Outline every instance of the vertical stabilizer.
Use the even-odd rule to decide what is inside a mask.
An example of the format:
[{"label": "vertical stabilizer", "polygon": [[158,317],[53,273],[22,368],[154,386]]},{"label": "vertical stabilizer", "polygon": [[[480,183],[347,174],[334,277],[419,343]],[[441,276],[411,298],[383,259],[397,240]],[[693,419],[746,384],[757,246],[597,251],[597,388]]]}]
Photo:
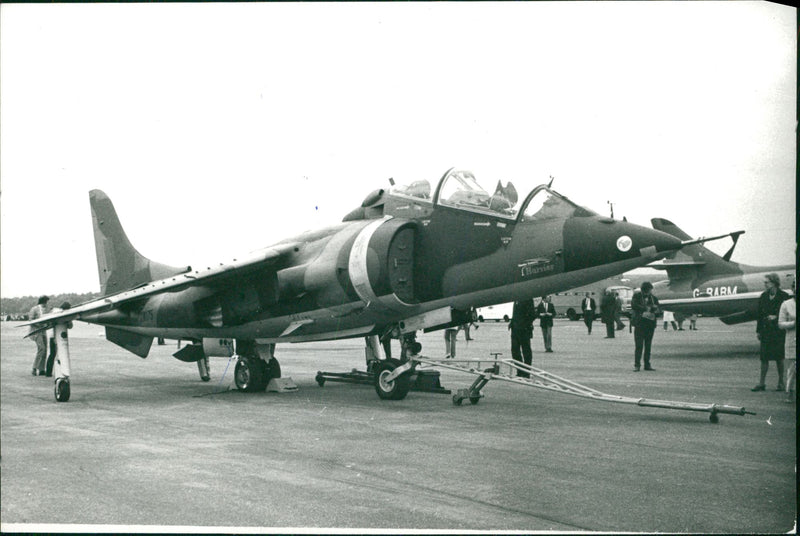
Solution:
[{"label": "vertical stabilizer", "polygon": [[130,289],[155,280],[186,272],[188,268],[176,268],[151,261],[139,253],[132,245],[125,234],[112,203],[106,194],[99,190],[91,190],[90,200],[99,277],[102,295],[106,296]]},{"label": "vertical stabilizer", "polygon": [[[741,267],[736,263],[724,259],[705,247],[700,243],[687,246],[665,258],[658,268],[666,270],[670,280],[680,279],[692,276],[702,271],[716,275],[735,274],[741,274]],[[654,229],[668,233],[683,241],[694,239],[672,222],[662,218],[654,218],[650,220]]]}]

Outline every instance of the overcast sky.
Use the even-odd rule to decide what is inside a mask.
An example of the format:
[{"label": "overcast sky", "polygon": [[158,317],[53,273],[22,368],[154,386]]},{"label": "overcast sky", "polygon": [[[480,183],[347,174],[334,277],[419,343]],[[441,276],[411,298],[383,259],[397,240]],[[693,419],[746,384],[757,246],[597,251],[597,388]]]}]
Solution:
[{"label": "overcast sky", "polygon": [[[555,177],[555,190],[604,215],[613,201],[615,216],[648,226],[652,217],[668,217],[694,237],[745,229],[733,259],[748,264],[792,263],[795,255],[797,42],[796,9],[763,2],[595,2],[438,3],[324,4],[319,3],[0,5],[0,231],[2,296],[99,290],[88,200],[88,190],[99,187],[111,197],[130,239],[143,255],[173,266],[223,261],[317,226],[338,222],[372,190],[396,182],[427,179],[434,183],[451,166],[470,170],[488,185],[512,179],[521,191]],[[722,254],[731,244],[725,240],[710,247]]]}]

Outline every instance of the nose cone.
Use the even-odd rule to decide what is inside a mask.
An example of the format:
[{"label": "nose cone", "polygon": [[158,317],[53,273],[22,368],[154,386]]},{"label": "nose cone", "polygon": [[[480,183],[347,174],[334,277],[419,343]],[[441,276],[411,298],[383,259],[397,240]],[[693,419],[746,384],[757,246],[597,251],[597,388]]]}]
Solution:
[{"label": "nose cone", "polygon": [[646,227],[600,217],[575,217],[565,221],[564,234],[564,258],[566,271],[576,270],[624,261],[628,261],[626,268],[645,265],[664,256],[670,251],[680,249],[681,241],[672,235]]}]

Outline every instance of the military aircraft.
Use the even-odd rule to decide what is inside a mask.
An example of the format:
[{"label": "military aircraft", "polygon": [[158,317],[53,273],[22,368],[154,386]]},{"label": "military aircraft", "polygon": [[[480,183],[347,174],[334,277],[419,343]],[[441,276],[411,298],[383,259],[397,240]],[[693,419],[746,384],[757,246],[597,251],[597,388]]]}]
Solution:
[{"label": "military aircraft", "polygon": [[202,378],[208,381],[208,356],[238,356],[234,377],[238,390],[263,391],[270,380],[282,374],[274,354],[275,344],[365,337],[367,350],[380,358],[374,371],[376,392],[383,399],[402,399],[409,389],[409,370],[393,371],[409,363],[379,355],[377,338],[398,338],[404,343],[418,329],[436,329],[462,323],[469,309],[547,294],[599,280],[652,262],[695,241],[682,241],[670,234],[606,217],[580,206],[543,184],[521,198],[513,185],[499,182],[491,195],[470,172],[450,168],[432,189],[427,180],[375,190],[339,224],[298,235],[238,258],[202,269],[168,266],[145,258],[133,247],[123,229],[110,199],[100,190],[91,190],[90,201],[102,298],[27,323],[33,331],[55,328],[59,363],[55,392],[57,401],[69,400],[69,352],[66,324],[75,319],[104,326],[107,339],[141,357],[147,357],[154,337],[190,341],[173,356],[185,362],[196,362]]},{"label": "military aircraft", "polygon": [[[756,320],[759,297],[764,290],[764,277],[770,273],[777,273],[781,279],[781,288],[790,289],[796,277],[796,265],[752,266],[737,263],[730,260],[739,237],[745,231],[738,231],[731,234],[734,245],[721,257],[698,243],[669,254],[663,261],[652,263],[649,267],[667,271],[668,279],[654,283],[654,292],[658,297],[661,305],[664,309],[680,313],[719,317],[723,323],[732,324]],[[653,228],[670,234],[681,240],[691,240],[690,236],[670,221],[662,218],[651,219]]]}]

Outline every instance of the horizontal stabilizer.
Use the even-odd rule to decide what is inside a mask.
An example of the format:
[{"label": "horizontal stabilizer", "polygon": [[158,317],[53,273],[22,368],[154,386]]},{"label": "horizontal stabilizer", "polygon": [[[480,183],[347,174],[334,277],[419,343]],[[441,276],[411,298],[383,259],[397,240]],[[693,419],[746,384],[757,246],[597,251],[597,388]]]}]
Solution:
[{"label": "horizontal stabilizer", "polygon": [[153,337],[139,334],[111,327],[105,327],[106,339],[143,358],[147,357],[153,341]]}]

